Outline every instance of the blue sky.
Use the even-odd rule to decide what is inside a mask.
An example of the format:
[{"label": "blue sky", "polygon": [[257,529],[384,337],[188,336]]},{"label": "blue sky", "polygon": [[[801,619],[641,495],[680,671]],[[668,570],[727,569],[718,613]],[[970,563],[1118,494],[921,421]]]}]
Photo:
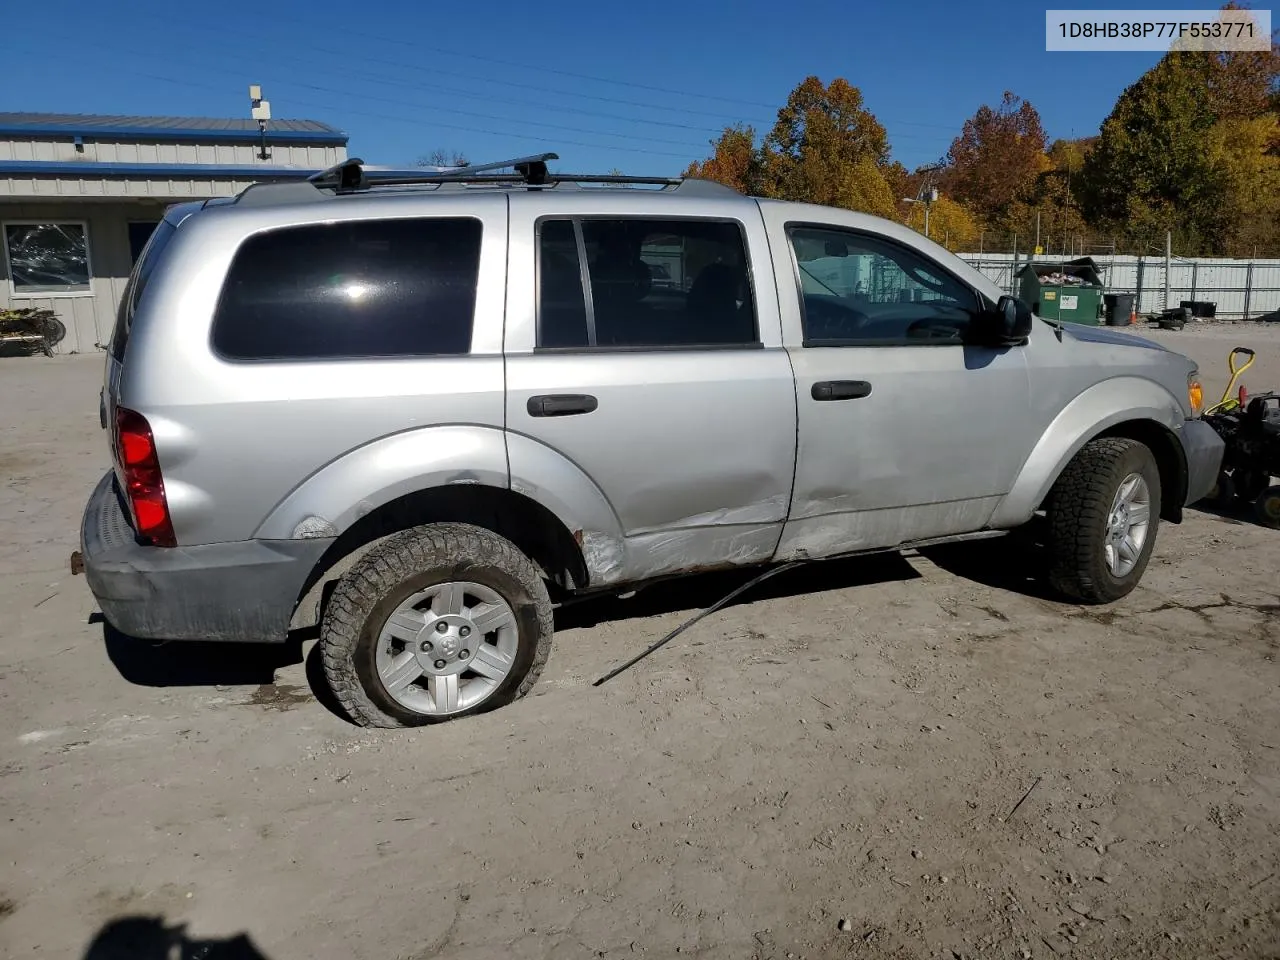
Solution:
[{"label": "blue sky", "polygon": [[[1050,137],[1093,134],[1120,92],[1158,59],[1155,53],[1046,53],[1043,6],[1008,0],[969,5],[955,2],[857,4],[842,0],[747,0],[682,4],[386,2],[230,0],[214,5],[183,5],[157,0],[50,0],[9,5],[4,26],[5,77],[0,110],[248,116],[247,84],[261,82],[276,116],[325,120],[351,134],[350,151],[371,163],[406,165],[435,148],[463,151],[473,162],[547,150],[559,152],[563,169],[669,175],[708,152],[707,142],[723,125],[743,121],[767,130],[790,89],[807,75],[848,78],[888,130],[894,156],[910,168],[942,157],[966,117],[1010,88],[1038,107]],[[1142,7],[1179,8],[1167,2]]]}]

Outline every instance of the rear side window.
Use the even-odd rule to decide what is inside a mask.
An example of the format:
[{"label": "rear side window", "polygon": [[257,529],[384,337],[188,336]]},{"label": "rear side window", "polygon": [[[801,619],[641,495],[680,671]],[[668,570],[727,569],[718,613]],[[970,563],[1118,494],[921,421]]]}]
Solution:
[{"label": "rear side window", "polygon": [[235,255],[215,313],[212,336],[214,350],[226,358],[234,360],[306,360],[466,354],[470,350],[483,226],[474,218],[424,218],[313,224],[276,229],[249,237]]},{"label": "rear side window", "polygon": [[134,313],[142,301],[149,282],[169,243],[176,232],[176,227],[167,219],[156,226],[146,243],[134,267],[121,299],[110,345],[110,353],[118,361],[123,361]]},{"label": "rear side window", "polygon": [[692,220],[567,218],[542,220],[538,227],[538,347],[543,348],[656,348],[755,345],[758,341],[754,299],[742,227],[734,221]]}]

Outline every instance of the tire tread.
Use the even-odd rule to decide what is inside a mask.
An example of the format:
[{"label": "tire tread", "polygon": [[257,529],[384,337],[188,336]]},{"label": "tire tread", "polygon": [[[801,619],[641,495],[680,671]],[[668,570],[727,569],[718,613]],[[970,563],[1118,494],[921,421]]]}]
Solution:
[{"label": "tire tread", "polygon": [[[534,601],[538,626],[533,661],[509,700],[521,698],[534,686],[548,661],[552,645],[553,611],[545,584],[531,561],[510,541],[482,527],[458,523],[436,523],[411,528],[391,535],[359,559],[335,586],[324,615],[320,639],[323,669],[332,694],[354,722],[365,727],[402,727],[404,721],[384,711],[369,698],[356,672],[354,662],[355,650],[371,608],[392,588],[424,570],[438,567],[452,570],[456,576],[475,566],[494,566],[516,579]],[[424,722],[435,720],[424,716]]]},{"label": "tire tread", "polygon": [[[1132,587],[1108,576],[1102,556],[1102,535],[1115,493],[1116,472],[1121,461],[1140,450],[1154,466],[1154,458],[1149,449],[1138,441],[1121,437],[1093,439],[1083,447],[1067,466],[1055,484],[1049,499],[1050,585],[1058,592],[1074,600],[1089,603],[1108,603],[1129,592]],[[1157,533],[1161,490],[1157,472],[1148,482],[1153,485],[1152,512],[1144,556],[1129,576],[1136,582],[1143,572]]]}]

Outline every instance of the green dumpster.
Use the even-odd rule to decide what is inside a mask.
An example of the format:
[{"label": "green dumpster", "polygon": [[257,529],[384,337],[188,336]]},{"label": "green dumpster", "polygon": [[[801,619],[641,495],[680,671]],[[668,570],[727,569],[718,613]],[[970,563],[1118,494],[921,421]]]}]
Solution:
[{"label": "green dumpster", "polygon": [[1018,271],[1019,296],[1039,316],[1067,323],[1098,325],[1103,315],[1103,287],[1097,267],[1092,258],[1084,257],[1073,260],[1050,263],[1029,262]]}]

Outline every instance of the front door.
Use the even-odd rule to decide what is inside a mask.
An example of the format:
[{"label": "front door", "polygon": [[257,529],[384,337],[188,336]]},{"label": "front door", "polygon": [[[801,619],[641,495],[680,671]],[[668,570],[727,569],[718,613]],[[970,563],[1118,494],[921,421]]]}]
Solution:
[{"label": "front door", "polygon": [[506,343],[508,444],[513,490],[524,484],[548,486],[546,460],[553,457],[560,482],[580,484],[579,500],[608,501],[606,529],[575,529],[594,584],[637,580],[678,571],[767,561],[775,550],[789,502],[795,451],[795,392],[788,355],[782,345],[776,294],[768,271],[753,277],[752,263],[770,263],[762,221],[755,205],[709,202],[705,218],[663,215],[663,200],[638,191],[583,191],[584,196],[512,194]]},{"label": "front door", "polygon": [[784,327],[796,374],[799,433],[796,478],[790,515],[777,558],[829,555],[981,530],[1001,497],[1009,491],[1028,449],[1023,441],[1028,422],[1029,392],[1027,369],[1021,348],[992,349],[963,343],[967,325],[982,303],[980,295],[906,236],[895,237],[862,228],[785,221],[785,208],[769,207],[770,235],[779,254]]}]

